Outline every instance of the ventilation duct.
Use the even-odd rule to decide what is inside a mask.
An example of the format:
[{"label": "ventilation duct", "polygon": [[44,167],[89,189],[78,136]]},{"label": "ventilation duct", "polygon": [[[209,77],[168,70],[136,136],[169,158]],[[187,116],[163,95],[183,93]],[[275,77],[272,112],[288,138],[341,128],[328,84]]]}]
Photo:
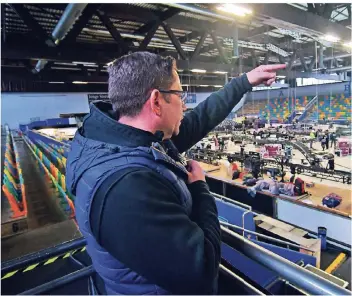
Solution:
[{"label": "ventilation duct", "polygon": [[[68,4],[64,12],[52,33],[52,38],[54,41],[56,45],[58,45],[62,39],[63,39],[70,30],[76,21],[80,16],[87,5],[88,4],[76,3],[70,3],[72,4]],[[36,65],[34,71],[33,69],[33,73],[39,73],[45,66],[48,62],[47,60],[39,60]]]}]

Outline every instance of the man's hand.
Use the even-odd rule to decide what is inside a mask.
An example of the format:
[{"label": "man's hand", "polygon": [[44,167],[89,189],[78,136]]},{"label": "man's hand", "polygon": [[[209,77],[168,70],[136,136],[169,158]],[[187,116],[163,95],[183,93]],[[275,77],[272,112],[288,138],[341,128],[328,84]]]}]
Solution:
[{"label": "man's hand", "polygon": [[247,73],[247,77],[249,82],[252,86],[254,86],[262,84],[269,86],[275,81],[276,77],[276,71],[286,68],[286,64],[279,64],[277,65],[262,65],[258,67]]},{"label": "man's hand", "polygon": [[188,177],[188,183],[190,184],[197,181],[204,181],[205,183],[205,174],[199,163],[193,160],[189,160],[187,163]]}]

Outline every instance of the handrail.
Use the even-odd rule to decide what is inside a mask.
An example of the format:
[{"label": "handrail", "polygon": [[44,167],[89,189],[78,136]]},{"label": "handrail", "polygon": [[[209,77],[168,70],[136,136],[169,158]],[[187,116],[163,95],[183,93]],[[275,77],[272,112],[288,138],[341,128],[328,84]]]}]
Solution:
[{"label": "handrail", "polygon": [[243,231],[266,239],[271,241],[280,243],[286,245],[294,247],[301,249],[308,250],[306,251],[314,252],[314,250],[308,248],[303,246],[297,245],[296,244],[285,241],[268,236],[254,231],[248,230],[246,229],[230,223],[222,221],[219,220],[220,224],[225,226]]},{"label": "handrail", "polygon": [[273,271],[305,291],[313,295],[351,295],[350,291],[347,290],[313,273],[272,252],[262,247],[234,232],[229,230],[223,226],[221,226],[221,230],[229,234],[232,238],[236,240],[236,244],[235,249],[239,251],[251,259],[259,263]]},{"label": "handrail", "polygon": [[256,288],[247,282],[242,278],[240,277],[236,274],[224,266],[220,264],[219,269],[224,272],[233,277],[240,282],[245,286],[251,290],[251,295],[265,295],[264,293],[260,291]]},{"label": "handrail", "polygon": [[22,257],[7,261],[2,262],[1,271],[2,275],[21,269],[25,268],[31,265],[39,263],[53,257],[62,255],[70,251],[78,249],[83,247],[86,245],[86,241],[83,237],[76,239],[66,242],[65,242],[55,246],[41,250],[41,251],[26,255]]},{"label": "handrail", "polygon": [[28,290],[21,293],[18,295],[36,295],[47,294],[54,289],[56,289],[80,279],[90,276],[96,272],[93,266],[91,265],[78,270],[73,272],[57,279],[47,282],[46,283]]},{"label": "handrail", "polygon": [[234,205],[238,205],[244,208],[246,208],[251,211],[252,211],[252,207],[246,204],[233,200],[222,195],[217,194],[213,192],[209,192],[212,193],[210,194],[216,197],[221,200],[224,200],[230,203],[233,203]]}]

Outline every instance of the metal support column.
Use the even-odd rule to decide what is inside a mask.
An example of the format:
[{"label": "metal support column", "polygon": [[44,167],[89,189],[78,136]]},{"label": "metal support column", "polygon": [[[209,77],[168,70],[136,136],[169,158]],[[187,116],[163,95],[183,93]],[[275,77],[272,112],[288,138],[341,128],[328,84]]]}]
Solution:
[{"label": "metal support column", "polygon": [[324,68],[324,54],[323,56],[324,51],[324,47],[321,43],[319,46],[319,52],[318,50],[319,57],[318,55],[319,61],[319,67],[320,69]]},{"label": "metal support column", "polygon": [[233,29],[233,56],[234,58],[238,58],[239,57],[238,42],[238,28],[236,24]]}]

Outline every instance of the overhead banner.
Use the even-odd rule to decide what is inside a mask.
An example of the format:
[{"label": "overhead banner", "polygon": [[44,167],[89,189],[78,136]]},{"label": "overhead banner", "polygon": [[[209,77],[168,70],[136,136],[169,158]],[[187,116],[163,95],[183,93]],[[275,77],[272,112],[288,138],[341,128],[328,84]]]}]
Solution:
[{"label": "overhead banner", "polygon": [[110,102],[110,100],[108,96],[108,93],[95,93],[93,94],[87,94],[88,98],[88,102],[89,104],[95,101],[103,101]]}]

